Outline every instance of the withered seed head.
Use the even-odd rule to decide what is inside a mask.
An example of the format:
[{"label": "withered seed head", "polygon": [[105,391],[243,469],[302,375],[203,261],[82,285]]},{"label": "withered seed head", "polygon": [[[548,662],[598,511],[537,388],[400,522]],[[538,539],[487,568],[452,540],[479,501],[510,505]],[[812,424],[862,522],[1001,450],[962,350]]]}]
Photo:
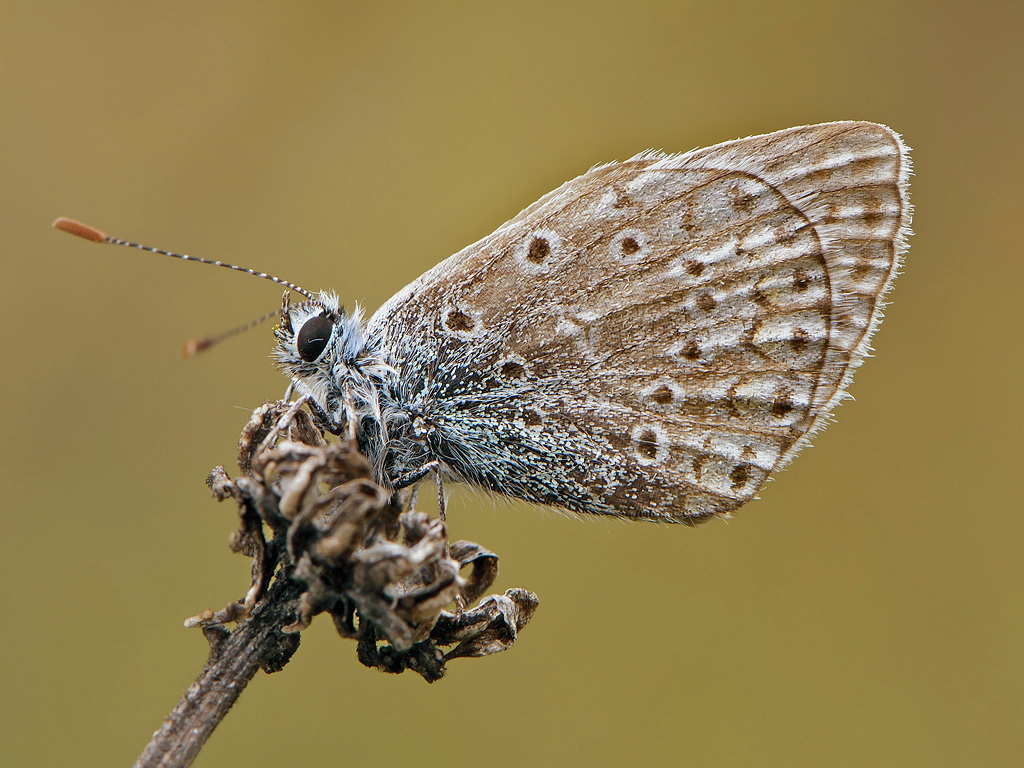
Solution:
[{"label": "withered seed head", "polygon": [[[220,466],[207,480],[217,499],[234,498],[238,504],[242,527],[232,536],[232,549],[253,557],[252,582],[245,599],[218,612],[207,611],[190,619],[186,625],[208,627],[245,619],[266,594],[272,579],[293,579],[302,585],[293,623],[281,629],[295,633],[307,627],[316,613],[329,612],[341,636],[360,639],[358,656],[363,663],[392,673],[413,669],[430,681],[440,679],[450,658],[486,656],[509,648],[538,605],[536,595],[518,588],[484,599],[478,607],[453,613],[445,610],[457,597],[471,603],[482,596],[496,579],[498,556],[474,543],[461,541],[448,545],[445,523],[405,507],[409,495],[389,492],[373,481],[372,467],[351,442],[326,443],[301,403],[268,403],[255,411],[239,441],[242,476],[232,481]],[[470,577],[462,578],[461,569],[471,564]],[[264,535],[264,525],[272,531],[269,542]]]}]

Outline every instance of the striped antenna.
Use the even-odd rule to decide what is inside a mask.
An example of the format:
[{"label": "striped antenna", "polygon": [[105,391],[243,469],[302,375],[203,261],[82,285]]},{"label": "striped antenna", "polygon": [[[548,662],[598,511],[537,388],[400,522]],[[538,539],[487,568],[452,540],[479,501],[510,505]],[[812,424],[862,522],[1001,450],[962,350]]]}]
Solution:
[{"label": "striped antenna", "polygon": [[215,335],[200,339],[196,338],[190,339],[183,344],[181,351],[182,357],[188,358],[213,346],[233,336],[249,330],[268,320],[282,316],[289,306],[285,305],[279,309],[231,329]]},{"label": "striped antenna", "polygon": [[[168,251],[113,237],[93,227],[69,218],[59,217],[54,221],[52,226],[57,229],[93,242],[120,245],[134,248],[153,253],[190,261],[222,267],[256,276],[283,286],[313,301],[317,300],[312,293],[290,282],[269,274],[227,263]],[[269,315],[225,335],[229,336],[246,329],[275,315]],[[220,338],[214,336],[214,344]]]}]

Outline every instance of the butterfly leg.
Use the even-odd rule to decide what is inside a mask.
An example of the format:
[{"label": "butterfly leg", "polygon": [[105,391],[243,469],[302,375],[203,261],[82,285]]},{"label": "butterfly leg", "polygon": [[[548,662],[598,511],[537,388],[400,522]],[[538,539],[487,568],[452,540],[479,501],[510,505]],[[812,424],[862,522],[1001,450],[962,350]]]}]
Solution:
[{"label": "butterfly leg", "polygon": [[[445,534],[444,557],[450,559],[450,547],[447,535],[446,508],[446,495],[439,471],[440,464],[437,460],[433,460],[414,470],[395,479],[391,484],[396,491],[414,485],[419,482],[429,474],[434,473],[438,496],[439,519],[445,524]],[[461,614],[465,607],[465,601],[460,593],[455,599],[457,614]]]},{"label": "butterfly leg", "polygon": [[398,477],[392,483],[392,487],[396,490],[400,490],[415,484],[419,482],[429,474],[434,472],[438,493],[439,518],[446,523],[446,500],[442,482],[439,473],[440,464],[437,460],[433,460],[414,470]]},{"label": "butterfly leg", "polygon": [[307,406],[314,417],[319,427],[326,432],[336,435],[340,435],[341,429],[333,425],[332,421],[325,411],[319,407],[314,399],[311,398],[307,400]]},{"label": "butterfly leg", "polygon": [[[450,560],[450,547],[447,533],[446,510],[446,496],[443,483],[437,466],[433,469],[438,496],[439,519],[445,524],[445,534],[444,557]],[[455,597],[456,615],[460,616],[464,611],[466,603],[464,598],[460,591]],[[437,465],[436,461],[430,463]]]},{"label": "butterfly leg", "polygon": [[418,468],[396,478],[391,484],[393,490],[400,490],[416,484],[429,474],[438,470],[440,465],[438,461],[434,460],[429,462]]},{"label": "butterfly leg", "polygon": [[414,470],[398,477],[391,484],[394,490],[400,490],[420,482],[430,473],[434,473],[438,494],[439,519],[446,524],[446,500],[442,482],[439,473],[440,464],[437,460],[433,460]]}]

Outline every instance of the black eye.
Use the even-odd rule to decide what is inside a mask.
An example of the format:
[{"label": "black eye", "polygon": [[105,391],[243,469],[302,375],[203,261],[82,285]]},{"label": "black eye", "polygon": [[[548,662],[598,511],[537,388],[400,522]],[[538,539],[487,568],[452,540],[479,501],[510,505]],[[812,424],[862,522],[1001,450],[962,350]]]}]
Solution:
[{"label": "black eye", "polygon": [[301,328],[296,339],[296,345],[299,356],[306,362],[313,362],[320,356],[326,347],[331,336],[333,325],[331,321],[323,315],[319,315],[306,321]]}]

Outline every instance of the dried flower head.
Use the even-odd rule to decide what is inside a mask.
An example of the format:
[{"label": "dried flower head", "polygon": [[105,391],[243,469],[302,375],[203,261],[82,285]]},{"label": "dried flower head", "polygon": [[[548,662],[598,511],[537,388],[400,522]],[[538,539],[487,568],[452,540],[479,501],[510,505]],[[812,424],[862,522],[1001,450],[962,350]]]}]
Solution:
[{"label": "dried flower head", "polygon": [[252,580],[245,597],[222,610],[203,612],[185,623],[209,629],[250,617],[269,592],[273,580],[295,581],[294,620],[280,630],[298,634],[318,613],[329,612],[341,637],[358,639],[358,658],[363,664],[394,673],[412,669],[431,682],[443,676],[448,659],[483,656],[509,649],[539,603],[535,594],[519,588],[485,598],[475,609],[445,611],[454,602],[461,606],[478,600],[492,584],[498,572],[498,556],[473,542],[458,541],[449,545],[444,522],[408,508],[411,493],[392,493],[374,482],[372,466],[351,442],[326,443],[301,403],[268,402],[255,411],[240,439],[239,464],[243,475],[233,481],[221,466],[207,480],[217,499],[234,498],[238,504],[241,526],[230,542],[233,549],[252,557]]}]

